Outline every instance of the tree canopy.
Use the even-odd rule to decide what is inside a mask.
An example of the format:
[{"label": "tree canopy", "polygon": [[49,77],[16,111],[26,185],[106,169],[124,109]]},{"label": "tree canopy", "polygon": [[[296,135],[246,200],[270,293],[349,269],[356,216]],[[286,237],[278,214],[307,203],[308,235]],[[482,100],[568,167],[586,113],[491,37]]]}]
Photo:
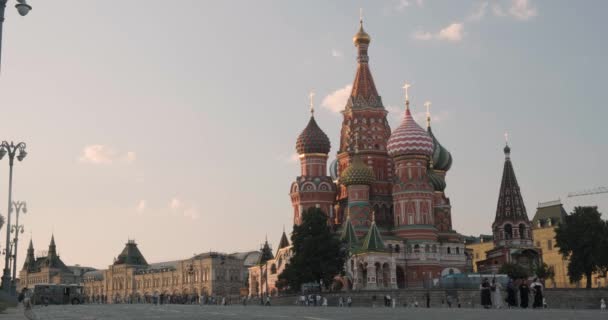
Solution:
[{"label": "tree canopy", "polygon": [[279,281],[290,286],[291,290],[296,291],[300,289],[302,284],[321,281],[326,288],[332,283],[333,278],[343,270],[346,254],[342,244],[337,235],[333,234],[327,223],[327,216],[323,211],[317,208],[311,208],[302,213],[302,223],[299,225],[295,225],[291,236],[293,255],[285,269],[279,276]]},{"label": "tree canopy", "polygon": [[575,207],[573,212],[566,216],[565,222],[560,224],[556,229],[556,244],[559,248],[559,251],[564,257],[569,259],[568,270],[568,275],[571,282],[576,282],[581,280],[584,275],[586,278],[586,288],[591,288],[592,284],[592,274],[595,272],[605,272],[608,265],[608,223],[601,219],[601,214],[596,207],[584,206],[586,207]]},{"label": "tree canopy", "polygon": [[527,269],[524,267],[518,264],[514,263],[504,263],[501,267],[499,271],[499,273],[508,275],[510,279],[525,279],[529,277],[529,273]]}]

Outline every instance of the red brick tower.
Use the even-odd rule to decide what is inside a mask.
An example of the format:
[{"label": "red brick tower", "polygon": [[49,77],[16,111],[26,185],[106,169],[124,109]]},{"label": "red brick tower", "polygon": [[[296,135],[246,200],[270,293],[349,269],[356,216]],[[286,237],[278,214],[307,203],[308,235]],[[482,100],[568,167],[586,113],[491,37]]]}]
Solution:
[{"label": "red brick tower", "polygon": [[[379,226],[383,227],[392,226],[392,202],[391,193],[392,163],[386,149],[386,144],[391,132],[386,118],[387,112],[383,106],[381,98],[378,94],[368,64],[369,58],[367,53],[371,38],[363,29],[361,20],[360,27],[353,39],[354,44],[358,51],[358,65],[350,96],[342,113],[343,117],[339,149],[336,162],[332,163],[333,170],[339,177],[351,164],[356,143],[362,162],[371,168],[376,180],[370,185],[370,205],[376,213],[376,221]],[[341,224],[345,221],[348,207],[348,194],[346,186],[339,184],[338,189],[335,223]],[[355,135],[359,137],[355,142]]]},{"label": "red brick tower", "polygon": [[316,207],[322,209],[328,216],[329,221],[333,221],[334,217],[333,204],[335,200],[336,192],[336,187],[331,178],[327,174],[327,160],[330,149],[330,142],[327,136],[319,127],[314,118],[314,109],[312,105],[312,93],[311,95],[311,116],[308,124],[299,136],[296,143],[296,149],[299,155],[301,167],[301,175],[291,184],[290,194],[293,208],[294,218],[293,223],[298,225],[301,221],[301,214],[307,209],[311,207]]}]

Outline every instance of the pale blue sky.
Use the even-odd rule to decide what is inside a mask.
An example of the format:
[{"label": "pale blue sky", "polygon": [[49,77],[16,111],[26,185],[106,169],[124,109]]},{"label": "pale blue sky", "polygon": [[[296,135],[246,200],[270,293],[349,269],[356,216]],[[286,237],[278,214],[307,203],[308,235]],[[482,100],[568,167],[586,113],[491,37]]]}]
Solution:
[{"label": "pale blue sky", "polygon": [[[531,219],[538,202],[562,198],[568,211],[575,205],[596,204],[608,212],[608,194],[566,200],[567,192],[608,184],[605,77],[608,73],[605,13],[608,9],[606,1],[390,1],[122,1],[30,1],[33,11],[22,19],[9,3],[4,29],[2,72],[0,76],[1,138],[28,142],[29,157],[15,167],[14,198],[28,201],[29,213],[23,217],[27,232],[21,237],[19,269],[31,234],[37,251],[45,249],[54,230],[59,251],[66,263],[106,267],[128,239],[135,238],[148,261],[182,258],[208,250],[231,251],[257,249],[267,233],[270,241],[277,243],[283,226],[291,229],[292,211],[288,193],[290,183],[299,173],[298,163],[291,161],[296,139],[308,120],[308,90],[315,88],[318,123],[332,140],[332,159],[338,144],[341,115],[321,105],[324,98],[352,83],[356,65],[352,37],[358,26],[359,7],[364,7],[365,27],[372,37],[370,63],[379,93],[390,112],[391,127],[397,127],[403,98],[402,83],[411,82],[412,110],[420,114],[424,100],[433,101],[434,130],[441,143],[452,152],[455,161],[447,179],[455,229],[464,234],[489,233],[495,210],[503,163],[503,132],[509,131],[514,165]],[[0,161],[0,211],[6,213],[7,160]],[[341,102],[338,91],[325,105]]]}]

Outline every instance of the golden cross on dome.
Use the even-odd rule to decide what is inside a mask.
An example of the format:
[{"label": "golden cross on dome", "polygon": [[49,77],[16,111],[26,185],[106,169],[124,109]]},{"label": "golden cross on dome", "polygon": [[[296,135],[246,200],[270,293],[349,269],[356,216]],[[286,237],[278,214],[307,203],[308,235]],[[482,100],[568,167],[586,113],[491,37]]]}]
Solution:
[{"label": "golden cross on dome", "polygon": [[360,8],[360,22],[361,26],[363,22],[363,10],[364,9]]},{"label": "golden cross on dome", "polygon": [[505,141],[508,146],[508,136],[509,136],[508,132],[505,132],[504,135]]},{"label": "golden cross on dome", "polygon": [[428,129],[430,127],[431,117],[430,111],[430,107],[432,103],[430,101],[426,101],[424,104],[424,105],[426,108],[427,126]]},{"label": "golden cross on dome", "polygon": [[405,96],[406,106],[409,110],[409,94],[408,90],[411,86],[412,85],[406,82],[405,81],[403,88],[405,92]]},{"label": "golden cross on dome", "polygon": [[313,90],[311,90],[309,94],[310,104],[310,109],[311,115],[314,115],[314,96],[315,94]]}]

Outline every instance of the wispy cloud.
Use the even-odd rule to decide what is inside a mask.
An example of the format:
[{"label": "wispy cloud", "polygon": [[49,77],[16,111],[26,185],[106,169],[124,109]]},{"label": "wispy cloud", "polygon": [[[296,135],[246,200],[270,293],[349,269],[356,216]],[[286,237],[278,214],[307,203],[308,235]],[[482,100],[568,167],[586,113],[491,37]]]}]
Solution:
[{"label": "wispy cloud", "polygon": [[142,214],[146,209],[147,205],[146,200],[142,200],[144,199],[140,200],[139,200],[138,204],[137,202],[136,211],[137,213]]},{"label": "wispy cloud", "polygon": [[175,214],[181,215],[187,218],[194,220],[198,219],[200,216],[200,212],[196,203],[186,203],[181,200],[177,195],[171,198],[168,206],[172,213]]},{"label": "wispy cloud", "polygon": [[467,19],[469,21],[478,21],[482,20],[485,16],[486,14],[487,8],[489,4],[488,2],[480,2],[474,9]]},{"label": "wispy cloud", "polygon": [[530,0],[512,0],[508,10],[504,9],[499,3],[495,3],[492,7],[492,11],[495,16],[504,17],[508,16],[522,21],[529,20],[538,15],[537,8],[532,6]]},{"label": "wispy cloud", "polygon": [[350,84],[344,87],[333,92],[324,97],[321,103],[322,106],[332,111],[337,113],[343,110],[349,97],[352,90],[352,85]]},{"label": "wispy cloud", "polygon": [[136,153],[132,151],[127,152],[123,154],[119,153],[113,148],[105,145],[98,144],[88,145],[84,147],[79,158],[79,162],[98,165],[108,165],[114,163],[118,161],[122,161],[128,163],[133,163],[136,159]]},{"label": "wispy cloud", "polygon": [[332,49],[331,53],[332,57],[338,58],[342,58],[343,57],[343,53],[340,51],[336,49]]},{"label": "wispy cloud", "polygon": [[298,163],[299,157],[299,155],[294,150],[294,152],[288,155],[282,154],[284,155],[278,155],[276,158],[278,161],[289,164],[293,164]]},{"label": "wispy cloud", "polygon": [[458,42],[462,40],[464,36],[464,25],[461,23],[453,23],[442,29],[437,32],[438,33],[433,33],[426,31],[419,30],[414,32],[411,36],[416,40],[427,41],[432,40],[436,40],[452,42]]},{"label": "wispy cloud", "polygon": [[520,20],[528,20],[536,16],[537,16],[537,9],[531,6],[530,2],[527,0],[513,0],[512,5],[509,10],[509,14],[513,17]]}]

